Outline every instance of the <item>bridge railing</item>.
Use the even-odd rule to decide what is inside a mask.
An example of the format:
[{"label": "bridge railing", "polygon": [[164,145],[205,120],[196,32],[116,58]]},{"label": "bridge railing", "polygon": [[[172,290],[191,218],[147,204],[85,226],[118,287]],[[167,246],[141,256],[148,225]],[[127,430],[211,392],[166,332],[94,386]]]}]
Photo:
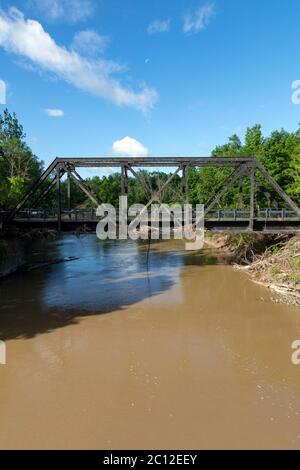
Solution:
[{"label": "bridge railing", "polygon": [[[211,220],[224,220],[245,221],[249,220],[250,216],[250,209],[213,209],[206,215],[206,219]],[[268,221],[277,220],[285,221],[288,220],[299,220],[298,216],[293,210],[287,209],[266,209],[255,209],[255,219],[258,220]]]},{"label": "bridge railing", "polygon": [[[212,209],[205,217],[206,220],[219,221],[248,221],[250,217],[250,209]],[[262,221],[295,221],[299,220],[298,215],[292,210],[283,208],[283,209],[263,209],[255,209],[255,219]],[[15,217],[15,220],[53,220],[53,221],[57,220],[57,213],[56,209],[27,209],[18,212]],[[96,209],[93,208],[89,209],[74,209],[70,211],[62,211],[61,216],[63,221],[97,221],[100,219],[96,214]],[[0,220],[5,220],[5,216],[9,213],[6,211],[0,211]]]}]

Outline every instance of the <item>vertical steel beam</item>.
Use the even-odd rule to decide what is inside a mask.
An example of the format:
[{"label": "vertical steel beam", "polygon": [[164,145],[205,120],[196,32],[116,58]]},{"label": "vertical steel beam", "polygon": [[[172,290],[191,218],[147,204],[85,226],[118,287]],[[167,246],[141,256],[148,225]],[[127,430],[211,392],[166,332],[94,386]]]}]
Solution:
[{"label": "vertical steel beam", "polygon": [[185,192],[186,184],[186,165],[182,166],[182,201],[183,207],[186,202],[186,196]]},{"label": "vertical steel beam", "polygon": [[250,207],[249,226],[249,230],[253,231],[254,227],[255,206],[255,166],[253,163],[250,169]]},{"label": "vertical steel beam", "polygon": [[56,169],[56,181],[57,199],[57,225],[58,231],[60,234],[61,230],[61,191],[60,178],[61,174],[60,169],[58,166]]},{"label": "vertical steel beam", "polygon": [[182,191],[183,205],[189,203],[189,187],[188,183],[189,175],[189,169],[188,165],[184,165],[182,168]]},{"label": "vertical steel beam", "polygon": [[128,186],[127,177],[127,169],[125,165],[122,165],[121,170],[121,195],[123,196],[127,195]]},{"label": "vertical steel beam", "polygon": [[243,191],[243,175],[240,176],[239,189],[239,207],[241,210],[244,206]]},{"label": "vertical steel beam", "polygon": [[189,202],[189,168],[190,167],[186,166],[185,171],[185,194],[186,198],[185,203],[188,204]]},{"label": "vertical steel beam", "polygon": [[128,170],[127,166],[124,167],[125,177],[125,191],[127,195],[128,193]]},{"label": "vertical steel beam", "polygon": [[67,175],[67,203],[68,207],[69,219],[71,219],[71,178],[69,172]]}]

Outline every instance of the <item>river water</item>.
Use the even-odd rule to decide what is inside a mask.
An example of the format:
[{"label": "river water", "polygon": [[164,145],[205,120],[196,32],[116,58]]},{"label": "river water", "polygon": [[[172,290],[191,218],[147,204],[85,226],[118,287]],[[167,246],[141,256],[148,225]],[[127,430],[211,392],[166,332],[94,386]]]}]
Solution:
[{"label": "river water", "polygon": [[300,448],[300,366],[293,365],[291,343],[300,337],[300,310],[294,307],[272,302],[270,291],[251,282],[245,275],[235,271],[221,259],[216,260],[210,248],[197,253],[185,252],[179,241],[152,242],[147,264],[147,244],[130,241],[101,241],[91,234],[78,238],[70,236],[35,246],[31,261],[71,256],[79,257],[76,261],[53,265],[23,274],[15,274],[0,282],[0,339],[6,341],[7,365],[0,365],[0,449],[109,449],[276,448]]}]

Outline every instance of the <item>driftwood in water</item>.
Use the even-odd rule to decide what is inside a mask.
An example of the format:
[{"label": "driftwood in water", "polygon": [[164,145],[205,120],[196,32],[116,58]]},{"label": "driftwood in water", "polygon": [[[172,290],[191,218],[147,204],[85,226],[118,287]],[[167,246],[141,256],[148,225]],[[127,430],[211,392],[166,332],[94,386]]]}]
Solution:
[{"label": "driftwood in water", "polygon": [[70,256],[72,257],[59,258],[45,261],[38,262],[33,264],[27,264],[23,266],[18,271],[27,272],[42,268],[52,265],[59,264],[72,261],[78,260],[79,258]]}]

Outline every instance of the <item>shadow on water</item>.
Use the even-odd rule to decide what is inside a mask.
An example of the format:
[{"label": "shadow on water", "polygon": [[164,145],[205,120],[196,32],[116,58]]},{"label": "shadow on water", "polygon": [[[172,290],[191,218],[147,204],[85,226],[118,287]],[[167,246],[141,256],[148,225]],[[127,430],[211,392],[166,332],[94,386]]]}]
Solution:
[{"label": "shadow on water", "polygon": [[179,249],[177,244],[157,242],[151,244],[150,258],[147,263],[148,242],[118,241],[100,241],[94,236],[89,235],[78,238],[68,236],[54,242],[49,243],[45,250],[45,244],[36,247],[31,256],[30,261],[50,260],[59,257],[77,256],[79,260],[73,262],[50,266],[24,274],[16,274],[0,282],[0,339],[5,340],[33,337],[38,334],[50,332],[55,329],[78,323],[79,319],[91,315],[102,315],[125,309],[129,306],[162,293],[170,289],[179,279],[181,267],[185,265],[196,265],[215,264],[215,258],[199,254],[190,254]]}]

